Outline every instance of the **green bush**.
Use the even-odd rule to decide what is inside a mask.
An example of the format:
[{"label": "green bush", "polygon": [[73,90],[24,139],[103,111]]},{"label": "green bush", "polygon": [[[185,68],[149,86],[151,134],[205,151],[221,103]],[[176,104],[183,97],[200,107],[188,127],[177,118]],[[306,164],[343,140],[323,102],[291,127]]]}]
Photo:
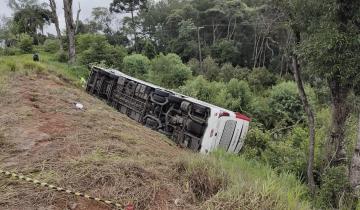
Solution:
[{"label": "green bush", "polygon": [[24,62],[23,63],[23,68],[29,70],[36,71],[38,73],[44,72],[45,71],[45,67],[41,64],[33,61],[26,61]]},{"label": "green bush", "polygon": [[186,80],[190,79],[191,75],[191,71],[189,67],[182,63],[181,59],[178,55],[170,53],[171,54],[165,55],[161,54],[154,58],[151,62],[150,80],[159,85],[169,88],[176,88],[184,84]]},{"label": "green bush", "polygon": [[91,63],[99,63],[104,62],[105,65],[117,68],[121,68],[122,66],[123,59],[127,53],[126,49],[124,47],[116,46],[115,47],[109,44],[105,36],[101,35],[88,34],[84,34],[77,37],[77,48],[79,56],[79,62],[83,64],[87,65]]},{"label": "green bush", "polygon": [[144,43],[142,50],[142,54],[143,54],[147,57],[151,59],[155,57],[157,53],[156,52],[156,48],[153,43],[149,40],[145,40]]},{"label": "green bush", "polygon": [[7,56],[12,56],[22,54],[22,52],[19,48],[11,47],[7,47],[3,49],[1,53],[2,55]]},{"label": "green bush", "polygon": [[186,95],[194,97],[200,100],[208,102],[224,108],[230,109],[234,111],[242,112],[245,110],[247,110],[252,97],[252,94],[248,85],[246,81],[240,81],[236,79],[233,79],[228,83],[212,81],[211,83],[202,76],[198,76],[193,80],[188,81],[184,86],[180,87],[178,91]]},{"label": "green bush", "polygon": [[265,126],[265,128],[269,129],[273,126],[274,122],[273,118],[272,117],[272,111],[269,104],[269,100],[268,97],[258,96],[253,96],[251,101],[249,105],[249,109],[248,111],[252,117],[252,122],[256,122],[260,123]]},{"label": "green bush", "polygon": [[192,75],[197,76],[201,74],[202,73],[200,69],[200,64],[198,59],[192,58],[192,60],[191,58],[187,64],[187,66],[191,69],[192,73]]},{"label": "green bush", "polygon": [[123,68],[124,72],[130,74],[130,75],[138,78],[145,79],[147,74],[148,74],[150,67],[150,61],[147,57],[140,54],[134,54],[132,55],[126,56],[123,60]]},{"label": "green bush", "polygon": [[214,81],[219,79],[219,77],[220,69],[218,65],[215,61],[214,59],[209,56],[203,60],[202,67],[202,73],[205,77],[207,79],[210,81]]},{"label": "green bush", "polygon": [[240,65],[245,66],[243,62],[243,57],[237,47],[235,41],[223,39],[219,40],[211,46],[211,53],[212,57],[216,58],[216,62],[221,64],[226,63],[231,63],[235,65]]},{"label": "green bush", "polygon": [[274,74],[270,72],[265,68],[256,68],[252,70],[248,76],[248,81],[253,90],[262,90],[265,88],[271,87],[272,86],[276,84],[276,78]]},{"label": "green bush", "polygon": [[61,42],[57,39],[46,39],[46,41],[44,43],[43,48],[45,52],[55,53],[59,51],[60,49],[59,42]]},{"label": "green bush", "polygon": [[261,160],[262,155],[265,150],[267,149],[272,138],[269,132],[261,130],[260,128],[255,127],[251,127],[247,134],[246,139],[244,146],[241,150],[245,157],[250,159],[254,159]]},{"label": "green bush", "polygon": [[19,69],[18,68],[18,67],[15,61],[11,60],[6,61],[5,63],[7,67],[10,71],[14,72]]},{"label": "green bush", "polygon": [[302,103],[299,97],[296,84],[293,82],[283,82],[271,88],[269,99],[269,103],[272,113],[272,117],[274,121],[275,125],[273,126],[285,126],[292,125],[296,123],[304,120],[304,112],[302,107]]},{"label": "green bush", "polygon": [[59,50],[55,55],[55,59],[59,62],[60,62],[64,63],[68,61],[68,55],[65,51],[61,50]]},{"label": "green bush", "polygon": [[305,179],[306,176],[307,156],[308,131],[300,126],[297,126],[284,136],[280,135],[277,136],[276,133],[272,133],[277,138],[269,142],[268,149],[263,152],[262,157],[268,164],[275,168],[279,171],[288,172],[295,174],[301,179]]},{"label": "green bush", "polygon": [[235,78],[235,73],[236,71],[234,66],[230,63],[226,63],[221,67],[220,71],[219,78],[225,82],[229,82],[232,78]]},{"label": "green bush", "polygon": [[[291,81],[286,82],[282,82],[272,87],[269,93],[269,105],[271,109],[272,115],[272,119],[275,121],[274,126],[286,126],[301,122],[306,119],[305,115],[299,95],[296,83]],[[309,102],[313,108],[315,107],[316,99],[314,90],[310,86],[305,86],[305,91],[308,97]]]},{"label": "green bush", "polygon": [[102,45],[102,46],[109,42],[108,41],[104,35],[96,34],[92,34],[86,33],[88,34],[82,34],[77,36],[76,39],[76,49],[77,53],[80,53],[91,48],[91,47],[96,45],[97,44]]},{"label": "green bush", "polygon": [[32,53],[33,49],[33,39],[30,35],[26,34],[21,34],[20,37],[19,47],[22,51],[24,53]]},{"label": "green bush", "polygon": [[243,112],[247,110],[252,98],[252,93],[247,82],[243,80],[231,79],[227,85],[227,92],[230,94],[231,98],[228,102],[229,103],[228,108],[234,111],[239,111]]},{"label": "green bush", "polygon": [[318,193],[317,200],[317,206],[322,209],[349,209],[349,207],[344,206],[340,205],[349,202],[343,202],[347,199],[351,199],[351,195],[347,193],[350,186],[348,179],[347,171],[348,169],[344,166],[337,166],[335,167],[331,167],[326,170],[322,177],[321,187]]},{"label": "green bush", "polygon": [[[202,76],[199,76],[195,78],[195,79],[187,81],[185,85],[179,88],[178,91],[184,94],[189,96],[194,97],[200,100],[216,104],[220,106],[222,105],[224,101],[218,100],[216,99],[217,95],[220,95],[220,92],[224,90],[226,91],[226,87],[224,83],[220,82],[210,82],[207,80]],[[217,103],[220,102],[220,104]]]},{"label": "green bush", "polygon": [[122,67],[123,58],[126,56],[127,52],[125,48],[118,46],[112,46],[106,42],[107,43],[99,43],[92,46],[88,49],[80,53],[79,60],[81,64],[83,64],[87,65],[91,63],[99,63],[104,62],[107,66],[116,68],[121,69]]},{"label": "green bush", "polygon": [[[210,195],[217,191],[217,193],[209,198],[201,204],[200,209],[287,209],[308,210],[312,209],[308,197],[308,191],[305,185],[300,182],[295,176],[289,173],[278,173],[269,166],[253,160],[248,160],[241,156],[229,154],[221,151],[217,151],[207,156],[190,156],[182,160],[187,164],[182,164],[178,173],[180,177],[186,180],[185,183],[192,192],[202,195]],[[214,182],[219,184],[214,186]]]}]

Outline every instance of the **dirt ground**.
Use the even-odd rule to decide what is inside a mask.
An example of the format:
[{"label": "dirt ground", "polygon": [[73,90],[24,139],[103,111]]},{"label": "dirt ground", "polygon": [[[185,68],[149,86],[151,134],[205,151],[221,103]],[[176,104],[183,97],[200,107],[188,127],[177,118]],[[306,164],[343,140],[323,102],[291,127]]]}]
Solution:
[{"label": "dirt ground", "polygon": [[[123,204],[133,204],[136,209],[195,209],[195,205],[188,201],[191,195],[178,180],[175,168],[176,162],[179,158],[186,156],[188,152],[178,148],[167,138],[151,130],[146,128],[114,110],[103,102],[72,86],[56,76],[44,74],[25,75],[12,76],[4,91],[0,95],[0,169],[12,171],[65,188],[86,193],[90,195],[116,201]],[[61,193],[38,187],[26,182],[13,179],[8,179],[0,174],[0,209],[112,209],[109,206],[83,198]],[[82,103],[85,108],[81,111],[74,106],[76,102]]]}]

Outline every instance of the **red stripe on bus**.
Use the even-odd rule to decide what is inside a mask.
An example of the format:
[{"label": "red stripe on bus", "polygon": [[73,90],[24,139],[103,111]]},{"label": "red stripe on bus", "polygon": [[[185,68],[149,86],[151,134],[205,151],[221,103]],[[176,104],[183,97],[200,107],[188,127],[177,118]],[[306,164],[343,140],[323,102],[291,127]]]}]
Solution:
[{"label": "red stripe on bus", "polygon": [[238,113],[234,113],[236,114],[236,118],[239,119],[240,119],[250,122],[251,120],[252,119],[242,114],[237,112]]}]

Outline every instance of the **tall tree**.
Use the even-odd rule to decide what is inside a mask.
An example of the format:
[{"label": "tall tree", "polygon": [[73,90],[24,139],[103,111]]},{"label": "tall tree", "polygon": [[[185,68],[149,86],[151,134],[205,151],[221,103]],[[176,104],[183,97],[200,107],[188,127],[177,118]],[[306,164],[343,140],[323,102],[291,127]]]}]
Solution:
[{"label": "tall tree", "polygon": [[[358,62],[360,58],[360,50],[358,42],[359,27],[357,26],[358,16],[360,12],[360,1],[356,0],[324,0],[312,1],[309,0],[300,2],[301,5],[311,5],[297,13],[304,20],[308,21],[301,21],[306,24],[306,30],[302,33],[304,38],[301,42],[299,52],[307,67],[312,70],[312,74],[319,78],[323,78],[327,82],[331,97],[331,121],[330,130],[325,153],[325,163],[322,167],[325,173],[333,169],[338,171],[342,174],[338,179],[346,179],[348,174],[349,162],[347,158],[345,137],[346,123],[351,110],[348,102],[348,98],[359,76],[360,63]],[[349,193],[345,187],[335,192],[334,198],[331,204],[333,208],[339,208],[343,193]]]},{"label": "tall tree", "polygon": [[313,194],[315,193],[315,184],[313,171],[314,165],[315,136],[315,121],[314,112],[309,102],[308,97],[305,91],[304,84],[302,77],[301,67],[296,49],[301,43],[301,34],[304,30],[303,26],[299,23],[304,22],[298,19],[297,11],[306,7],[297,0],[280,0],[275,2],[281,11],[276,17],[276,20],[282,20],[278,17],[283,17],[290,27],[288,32],[292,38],[292,45],[290,55],[291,53],[291,61],[294,78],[296,82],[300,98],[305,112],[307,116],[308,121],[309,135],[309,140],[307,168],[307,177],[308,185],[310,189]]},{"label": "tall tree", "polygon": [[130,13],[131,15],[131,26],[134,38],[134,43],[135,49],[136,51],[137,41],[137,31],[135,19],[135,13],[140,10],[146,8],[146,6],[147,0],[113,0],[113,1],[110,5],[110,10],[111,12],[120,13]]},{"label": "tall tree", "polygon": [[15,9],[13,21],[16,23],[17,27],[17,33],[27,33],[31,35],[31,36],[35,38],[36,34],[37,34],[38,30],[43,31],[45,24],[50,24],[51,22],[51,16],[52,18],[51,11],[47,10],[44,5],[36,5],[38,4],[32,5],[28,4],[23,7],[18,7]]},{"label": "tall tree", "polygon": [[76,27],[74,23],[73,16],[73,11],[72,7],[73,3],[73,0],[63,0],[64,8],[64,12],[66,27],[67,36],[68,40],[68,49],[69,63],[74,63],[76,59],[75,42],[75,31]]},{"label": "tall tree", "polygon": [[351,161],[349,177],[351,186],[356,195],[354,196],[358,197],[360,193],[360,114],[359,112],[358,123],[358,132],[356,144],[354,153]]},{"label": "tall tree", "polygon": [[61,33],[59,25],[59,22],[56,9],[56,4],[55,0],[49,0],[49,4],[52,12],[52,18],[55,25],[56,30],[58,39],[59,39],[60,50],[62,51],[63,50],[63,46],[61,37]]},{"label": "tall tree", "polygon": [[294,54],[292,57],[292,61],[293,71],[294,77],[297,84],[299,95],[308,118],[309,136],[309,146],[308,150],[309,154],[308,157],[307,174],[308,184],[311,191],[314,195],[315,189],[315,184],[313,172],[314,164],[314,158],[315,136],[315,123],[314,112],[308,100],[308,98],[304,88],[304,86],[301,74],[300,66],[297,55]]},{"label": "tall tree", "polygon": [[102,32],[107,33],[111,32],[111,25],[114,18],[114,17],[110,12],[108,8],[104,7],[96,7],[92,9],[91,15],[91,19],[89,22],[89,24],[94,28],[91,30],[96,31],[104,31]]}]

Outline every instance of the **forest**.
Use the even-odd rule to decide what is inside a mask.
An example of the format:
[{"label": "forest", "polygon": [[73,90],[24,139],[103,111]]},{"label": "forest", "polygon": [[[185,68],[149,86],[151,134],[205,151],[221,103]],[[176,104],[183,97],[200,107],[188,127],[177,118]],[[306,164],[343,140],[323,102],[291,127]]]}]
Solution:
[{"label": "forest", "polygon": [[[1,56],[8,56],[37,53],[41,56],[49,53],[54,61],[69,64],[85,81],[87,77],[86,66],[93,64],[114,68],[133,76],[219,106],[248,115],[252,120],[244,147],[239,155],[246,159],[267,165],[278,173],[289,173],[308,186],[306,197],[315,209],[360,209],[359,199],[360,193],[360,82],[360,1],[356,0],[146,0],[114,0],[108,5],[92,8],[91,17],[80,21],[81,7],[71,0],[63,0],[64,17],[57,14],[57,0],[9,0],[8,4],[13,16],[1,18],[0,26]],[[43,33],[46,25],[55,25],[56,34]],[[59,26],[59,18],[66,20],[66,29]]]}]

